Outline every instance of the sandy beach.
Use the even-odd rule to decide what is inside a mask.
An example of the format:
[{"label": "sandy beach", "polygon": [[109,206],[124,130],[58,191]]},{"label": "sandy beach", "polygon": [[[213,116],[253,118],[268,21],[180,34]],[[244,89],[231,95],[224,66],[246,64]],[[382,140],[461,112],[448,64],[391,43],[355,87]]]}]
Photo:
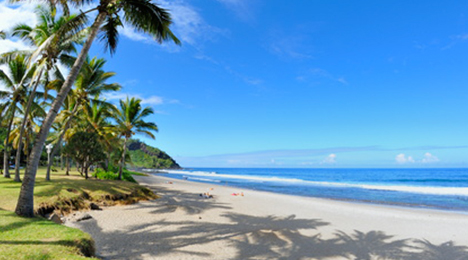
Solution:
[{"label": "sandy beach", "polygon": [[[96,242],[97,255],[104,259],[426,259],[468,259],[468,216],[462,213],[337,201],[239,189],[234,187],[177,180],[160,176],[137,177],[138,182],[153,189],[161,198],[128,206],[108,207],[101,211],[89,211],[92,219],[79,222],[66,222],[70,226],[79,228],[92,235]],[[199,194],[210,193],[214,198],[205,198]]]}]

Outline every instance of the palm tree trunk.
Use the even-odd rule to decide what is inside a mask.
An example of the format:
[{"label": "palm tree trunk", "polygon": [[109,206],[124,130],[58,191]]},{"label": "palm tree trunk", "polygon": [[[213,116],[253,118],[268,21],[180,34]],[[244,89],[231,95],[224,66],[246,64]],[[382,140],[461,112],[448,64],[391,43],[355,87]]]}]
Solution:
[{"label": "palm tree trunk", "polygon": [[126,149],[126,145],[128,140],[128,137],[125,137],[125,141],[124,142],[122,156],[120,165],[119,169],[119,173],[118,180],[122,180],[122,174],[123,168],[125,164]]},{"label": "palm tree trunk", "polygon": [[87,157],[84,163],[85,179],[88,179],[89,161],[89,157]]},{"label": "palm tree trunk", "polygon": [[31,155],[28,161],[18,201],[16,206],[15,213],[20,216],[27,217],[34,217],[34,188],[36,175],[42,150],[44,146],[46,138],[53,123],[63,103],[78,75],[85,60],[91,46],[100,28],[100,27],[107,15],[104,11],[100,11],[91,27],[89,35],[81,50],[81,51],[60,91],[56,97],[41,127],[40,131],[35,140]]},{"label": "palm tree trunk", "polygon": [[66,165],[66,171],[65,175],[69,175],[70,167],[70,159],[67,157],[65,157]]},{"label": "palm tree trunk", "polygon": [[23,118],[20,130],[18,147],[15,160],[15,176],[14,181],[17,182],[21,182],[20,175],[20,167],[21,157],[22,143],[23,145],[22,139],[24,134],[26,123],[28,119],[32,103],[35,97],[36,91],[40,81],[41,76],[42,77],[43,70],[42,68],[36,80],[35,84],[31,93],[29,97],[28,102],[26,108],[24,112],[24,118]]},{"label": "palm tree trunk", "polygon": [[[76,103],[75,106],[71,114],[66,123],[62,132],[59,137],[58,141],[54,147],[53,148],[50,155],[52,159],[55,155],[58,150],[59,146],[60,146],[64,136],[70,125],[72,119],[75,115],[76,114],[78,109],[78,105]],[[53,160],[48,161],[48,165],[46,175],[46,181],[50,181],[50,173],[51,167],[53,164]]]},{"label": "palm tree trunk", "polygon": [[16,113],[16,108],[15,104],[11,104],[13,105],[12,109],[11,118],[8,124],[8,125],[5,142],[4,153],[4,177],[6,178],[10,178],[9,169],[9,160],[10,154],[8,149],[9,147],[9,139],[12,125],[14,117],[15,111]]}]

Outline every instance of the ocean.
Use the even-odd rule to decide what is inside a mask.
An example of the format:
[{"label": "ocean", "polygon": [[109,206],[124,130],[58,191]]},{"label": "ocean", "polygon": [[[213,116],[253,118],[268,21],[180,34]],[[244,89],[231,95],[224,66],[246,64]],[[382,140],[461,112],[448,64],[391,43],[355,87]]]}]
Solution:
[{"label": "ocean", "polygon": [[166,170],[164,175],[172,178],[198,182],[211,183],[236,187],[239,192],[243,188],[286,194],[342,200],[412,207],[460,211],[468,212],[468,169],[293,169],[263,168],[195,168],[183,170]]}]

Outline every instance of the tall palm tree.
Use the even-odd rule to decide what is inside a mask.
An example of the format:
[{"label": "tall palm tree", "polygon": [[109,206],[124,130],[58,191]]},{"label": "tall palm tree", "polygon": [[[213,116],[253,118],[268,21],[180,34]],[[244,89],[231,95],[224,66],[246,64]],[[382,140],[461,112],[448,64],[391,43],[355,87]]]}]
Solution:
[{"label": "tall palm tree", "polygon": [[6,39],[6,33],[4,31],[0,31],[0,39]]},{"label": "tall palm tree", "polygon": [[[61,144],[63,136],[70,126],[71,121],[76,115],[78,111],[86,108],[86,104],[89,103],[90,99],[104,93],[112,91],[117,91],[121,89],[121,86],[116,83],[108,84],[105,82],[116,74],[113,72],[107,72],[102,69],[106,63],[105,59],[96,58],[96,57],[91,60],[87,59],[75,83],[76,88],[71,91],[69,95],[74,102],[74,107],[67,120],[60,136],[50,155],[53,158]],[[52,163],[52,159],[48,164],[46,175],[46,180],[50,180],[50,171]],[[100,101],[96,100],[95,102],[107,103],[104,101]]]},{"label": "tall palm tree", "polygon": [[[111,53],[115,52],[118,40],[118,28],[122,25],[120,15],[129,24],[141,32],[144,32],[154,37],[156,41],[160,42],[171,40],[180,45],[179,41],[174,35],[169,28],[172,22],[169,12],[153,3],[148,0],[100,0],[97,7],[82,13],[80,16],[84,16],[93,11],[97,11],[98,13],[90,29],[90,33],[70,71],[68,76],[56,98],[52,104],[51,108],[42,125],[40,132],[36,138],[26,170],[24,179],[15,211],[19,216],[34,217],[33,201],[34,203],[34,186],[36,174],[41,152],[45,143],[46,138],[58,112],[77,77],[91,46],[99,31],[103,31],[102,39]],[[53,4],[60,2],[66,5],[67,1],[48,0]],[[68,2],[76,2],[79,4],[90,2],[82,0],[74,0]]]},{"label": "tall palm tree", "polygon": [[21,105],[25,106],[25,101],[27,94],[27,85],[31,79],[34,71],[34,66],[30,69],[28,69],[28,59],[23,55],[19,55],[5,63],[10,74],[0,69],[0,82],[2,82],[7,89],[6,91],[0,91],[0,99],[5,99],[5,103],[3,105],[6,107],[3,119],[8,121],[4,124],[7,125],[6,139],[4,145],[4,177],[10,178],[9,169],[9,159],[10,155],[9,153],[10,135],[14,118],[18,109]]},{"label": "tall palm tree", "polygon": [[[82,42],[88,31],[82,29],[86,21],[85,19],[77,19],[77,15],[56,17],[56,9],[52,6],[37,6],[35,11],[39,22],[35,27],[31,27],[25,24],[16,25],[12,30],[12,35],[19,37],[37,48],[32,53],[30,61],[35,61],[39,64],[36,73],[34,82],[31,82],[32,86],[32,95],[34,95],[43,75],[48,73],[52,70],[58,71],[57,65],[58,61],[62,61],[63,65],[74,59],[69,54],[76,51],[76,45]],[[29,100],[26,108],[19,135],[19,148],[17,151],[15,173],[15,179],[19,180],[19,173],[21,154],[22,138],[27,121],[28,123],[29,111],[31,108],[32,100]]]},{"label": "tall palm tree", "polygon": [[109,122],[109,119],[118,112],[117,108],[113,105],[109,103],[103,103],[98,101],[98,97],[96,97],[96,100],[88,104],[83,111],[85,112],[84,115],[89,125],[89,130],[97,133],[101,142],[106,148],[107,158],[105,162],[105,169],[108,170],[108,166],[111,159],[112,152],[117,148],[116,145],[118,145],[118,133],[116,127]]},{"label": "tall palm tree", "polygon": [[116,115],[115,119],[117,124],[116,125],[117,130],[120,135],[124,138],[123,150],[119,168],[119,180],[122,180],[122,172],[125,162],[125,158],[127,147],[127,143],[130,137],[137,133],[144,134],[148,136],[153,139],[156,137],[150,131],[158,131],[156,124],[152,122],[145,122],[144,118],[154,113],[154,111],[149,107],[141,108],[141,99],[131,98],[132,99],[127,98],[124,102],[124,100],[120,100],[120,109]]}]

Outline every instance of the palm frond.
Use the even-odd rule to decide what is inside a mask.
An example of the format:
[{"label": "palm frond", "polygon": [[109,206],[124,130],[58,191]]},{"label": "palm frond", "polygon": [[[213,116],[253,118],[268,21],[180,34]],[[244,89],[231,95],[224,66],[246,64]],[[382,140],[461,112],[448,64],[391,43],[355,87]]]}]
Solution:
[{"label": "palm frond", "polygon": [[107,16],[107,18],[105,22],[101,28],[101,32],[100,41],[104,42],[106,51],[108,50],[112,56],[115,53],[119,38],[119,35],[118,28],[123,25],[119,17],[120,16],[115,15],[116,16]]},{"label": "palm frond", "polygon": [[173,34],[169,28],[172,22],[171,16],[167,10],[160,7],[148,0],[126,0],[122,2],[122,7],[124,11],[124,19],[138,31],[150,34],[154,39],[160,43],[171,39],[175,44],[180,45],[181,43],[179,39]]}]

